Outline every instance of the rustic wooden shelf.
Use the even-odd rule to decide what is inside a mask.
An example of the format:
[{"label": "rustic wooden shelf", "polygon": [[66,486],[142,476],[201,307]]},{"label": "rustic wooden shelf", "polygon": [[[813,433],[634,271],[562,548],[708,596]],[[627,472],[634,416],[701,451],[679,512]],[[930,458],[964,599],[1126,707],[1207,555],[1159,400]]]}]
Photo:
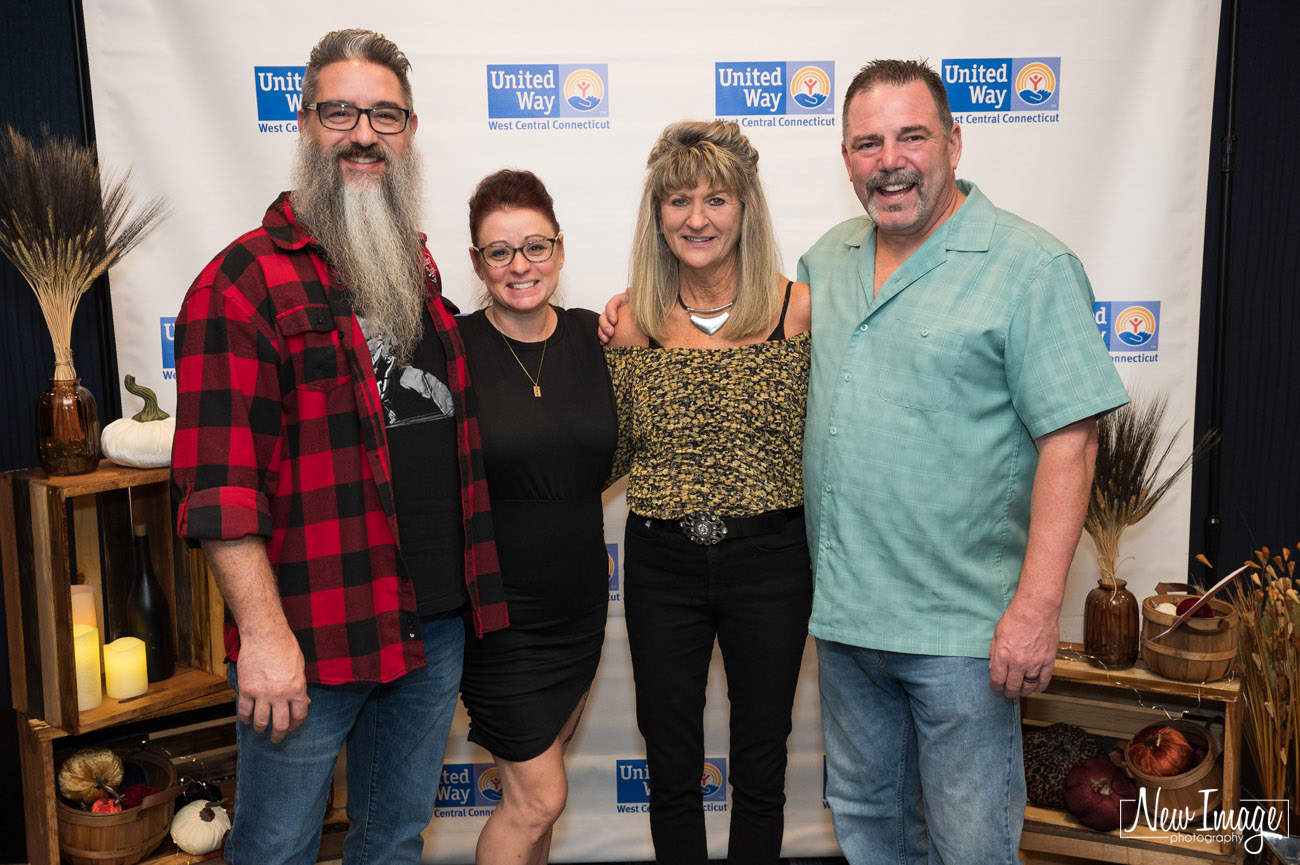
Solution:
[{"label": "rustic wooden shelf", "polygon": [[[201,552],[174,540],[168,469],[132,469],[104,461],[94,473],[52,478],[37,469],[0,474],[0,550],[2,554],[13,706],[18,710],[18,730],[28,855],[31,865],[56,865],[60,862],[53,748],[56,741],[133,722],[165,719],[176,714],[234,701],[227,684],[221,630],[225,609]],[[154,570],[172,609],[178,659],[175,675],[150,685],[146,694],[120,701],[106,696],[97,708],[78,712],[72,637],[70,587],[78,582],[93,586],[102,639],[121,631],[132,565],[132,525],[141,522],[147,527]],[[187,865],[210,857],[186,856],[167,843],[145,865]]]},{"label": "rustic wooden shelf", "polygon": [[[1145,726],[1188,711],[1223,718],[1223,737],[1221,761],[1223,771],[1222,812],[1234,811],[1238,806],[1241,681],[1229,678],[1208,683],[1187,683],[1170,680],[1149,671],[1142,664],[1126,670],[1105,670],[1090,665],[1078,644],[1062,643],[1055,662],[1052,681],[1046,692],[1022,699],[1022,722],[1028,727],[1068,721],[1097,735],[1114,739],[1128,738]],[[1022,861],[1028,865],[1059,863],[1112,862],[1133,865],[1183,865],[1243,862],[1242,845],[1193,837],[1172,839],[1169,833],[1154,832],[1141,825],[1133,833],[1100,832],[1087,828],[1065,811],[1028,806],[1021,845]]]}]

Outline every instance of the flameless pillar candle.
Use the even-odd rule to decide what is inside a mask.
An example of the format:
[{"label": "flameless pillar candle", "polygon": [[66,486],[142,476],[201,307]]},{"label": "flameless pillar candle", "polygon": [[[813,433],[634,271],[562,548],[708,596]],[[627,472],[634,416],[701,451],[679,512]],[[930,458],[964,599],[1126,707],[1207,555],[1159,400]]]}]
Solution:
[{"label": "flameless pillar candle", "polygon": [[74,625],[85,625],[97,629],[98,625],[93,588],[89,585],[73,585],[71,591],[72,621]]},{"label": "flameless pillar candle", "polygon": [[78,706],[79,712],[97,707],[102,702],[102,694],[100,672],[100,651],[98,629],[89,625],[75,624],[73,628]]},{"label": "flameless pillar candle", "polygon": [[122,637],[104,646],[104,667],[107,696],[117,699],[124,699],[144,694],[148,688],[145,646],[143,641],[135,637]]}]

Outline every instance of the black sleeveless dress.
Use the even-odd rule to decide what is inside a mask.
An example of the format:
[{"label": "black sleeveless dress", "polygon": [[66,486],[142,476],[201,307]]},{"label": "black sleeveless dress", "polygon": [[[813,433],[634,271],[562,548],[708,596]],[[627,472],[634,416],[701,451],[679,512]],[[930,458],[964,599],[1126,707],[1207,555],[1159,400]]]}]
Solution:
[{"label": "black sleeveless dress", "polygon": [[[557,326],[544,345],[507,340],[487,319],[483,310],[457,320],[468,358],[481,436],[498,551],[510,616],[510,628],[478,638],[468,628],[461,691],[470,719],[469,739],[508,761],[523,761],[538,756],[550,746],[594,677],[601,653],[608,602],[608,560],[603,533],[602,489],[609,474],[617,433],[613,395],[597,335],[597,315],[589,310],[556,308]],[[536,397],[526,371],[536,377],[542,396]]]}]

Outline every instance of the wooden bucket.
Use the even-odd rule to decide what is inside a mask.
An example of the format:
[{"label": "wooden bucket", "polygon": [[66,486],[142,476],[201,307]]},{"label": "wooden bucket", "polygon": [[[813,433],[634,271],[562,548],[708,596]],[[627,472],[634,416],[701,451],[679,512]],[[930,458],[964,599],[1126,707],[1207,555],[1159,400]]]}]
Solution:
[{"label": "wooden bucket", "polygon": [[134,865],[158,848],[168,834],[174,814],[174,798],[177,793],[175,768],[165,756],[141,750],[123,761],[136,763],[147,771],[150,783],[158,792],[139,807],[113,814],[98,814],[80,810],[59,800],[57,806],[60,851],[63,859],[73,865]]},{"label": "wooden bucket", "polygon": [[[1156,795],[1159,791],[1159,809],[1167,814],[1187,808],[1194,819],[1207,811],[1217,810],[1222,800],[1223,769],[1218,760],[1220,749],[1217,741],[1201,725],[1183,720],[1172,720],[1164,724],[1183,734],[1192,745],[1204,748],[1206,753],[1200,763],[1180,774],[1172,776],[1151,775],[1138,770],[1128,758],[1129,742],[1123,746],[1124,767],[1140,788],[1145,788],[1147,810],[1156,816]],[[1210,791],[1208,801],[1204,791]]]},{"label": "wooden bucket", "polygon": [[1148,597],[1142,603],[1142,624],[1141,651],[1143,661],[1152,672],[1173,680],[1197,683],[1214,681],[1227,675],[1237,656],[1237,613],[1229,603],[1213,598],[1207,602],[1217,614],[1212,618],[1190,618],[1172,633],[1155,640],[1156,636],[1168,628],[1177,617],[1157,610],[1157,604],[1168,602],[1176,606],[1190,595],[1180,594],[1161,594]]}]

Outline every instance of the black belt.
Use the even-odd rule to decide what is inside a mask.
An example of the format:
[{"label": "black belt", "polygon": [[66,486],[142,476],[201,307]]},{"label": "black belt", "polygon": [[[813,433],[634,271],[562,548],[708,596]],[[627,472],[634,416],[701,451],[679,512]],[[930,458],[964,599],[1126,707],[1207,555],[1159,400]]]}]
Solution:
[{"label": "black belt", "polygon": [[677,520],[648,518],[633,514],[634,518],[645,520],[647,527],[652,525],[681,532],[690,540],[701,545],[714,545],[725,539],[735,539],[775,533],[779,531],[790,521],[802,518],[804,510],[803,505],[781,510],[775,510],[751,516],[722,516],[705,511],[687,515]]}]

